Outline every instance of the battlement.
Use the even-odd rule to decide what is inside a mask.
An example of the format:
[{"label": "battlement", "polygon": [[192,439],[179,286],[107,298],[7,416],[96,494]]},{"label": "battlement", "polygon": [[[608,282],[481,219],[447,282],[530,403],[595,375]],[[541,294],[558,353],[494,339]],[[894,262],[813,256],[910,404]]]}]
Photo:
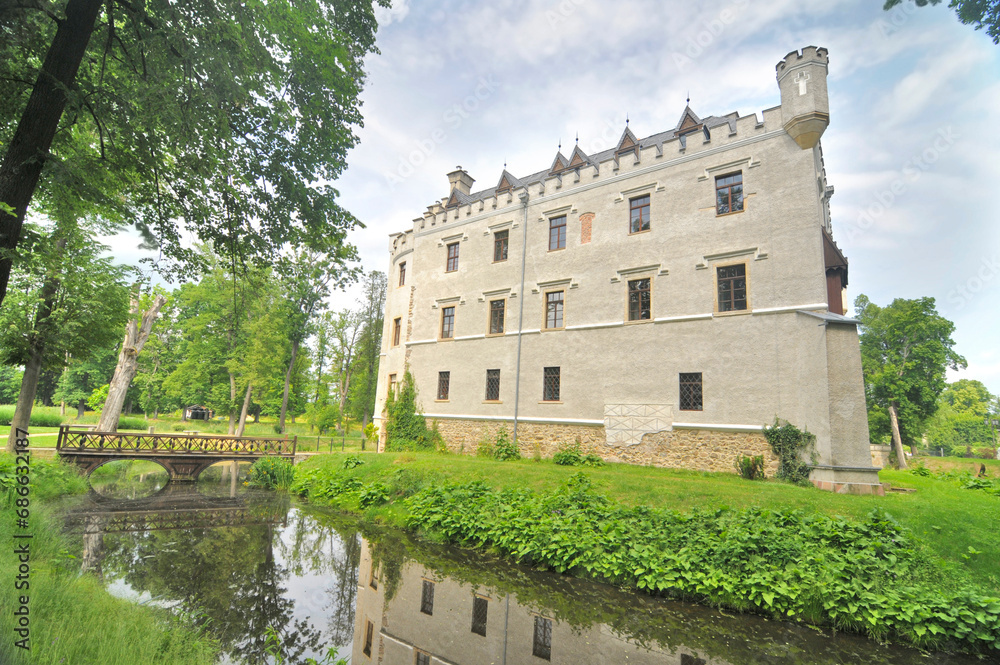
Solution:
[{"label": "battlement", "polygon": [[776,72],[779,80],[784,73],[797,65],[812,62],[822,63],[824,65],[828,65],[828,53],[827,48],[811,46],[807,46],[800,51],[796,50],[788,53],[776,66]]}]

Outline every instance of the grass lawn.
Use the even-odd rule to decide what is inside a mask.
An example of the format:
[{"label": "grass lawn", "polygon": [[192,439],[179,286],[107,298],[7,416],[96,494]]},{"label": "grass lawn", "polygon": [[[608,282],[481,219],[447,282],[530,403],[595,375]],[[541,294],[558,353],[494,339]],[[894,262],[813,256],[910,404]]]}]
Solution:
[{"label": "grass lawn", "polygon": [[[320,455],[303,462],[301,468],[324,468],[357,478],[366,483],[391,478],[400,468],[405,471],[394,481],[422,486],[435,482],[466,482],[478,479],[495,488],[514,487],[543,491],[555,489],[580,470],[590,477],[595,489],[621,504],[630,506],[645,505],[684,511],[700,508],[739,508],[758,507],[775,510],[797,509],[860,519],[880,505],[908,529],[935,554],[953,563],[983,590],[1000,591],[1000,497],[982,491],[961,489],[957,481],[918,476],[906,471],[884,470],[880,478],[896,487],[915,489],[912,493],[889,492],[885,497],[842,495],[775,481],[747,481],[733,474],[697,472],[618,464],[609,464],[598,468],[557,466],[550,460],[500,462],[477,457],[434,453],[387,453],[364,455],[366,463],[349,471],[342,470],[343,455]],[[395,503],[379,509],[388,521],[400,522],[404,508]],[[943,458],[935,462],[971,469],[971,460]],[[985,461],[992,477],[1000,476],[1000,462]]]}]

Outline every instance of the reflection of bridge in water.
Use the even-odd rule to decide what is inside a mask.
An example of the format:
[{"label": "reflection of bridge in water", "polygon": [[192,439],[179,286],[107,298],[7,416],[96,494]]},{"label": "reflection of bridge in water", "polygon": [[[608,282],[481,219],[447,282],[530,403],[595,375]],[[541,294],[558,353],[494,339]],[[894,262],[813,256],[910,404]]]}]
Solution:
[{"label": "reflection of bridge in water", "polygon": [[192,484],[169,483],[153,496],[136,499],[116,499],[105,497],[93,490],[81,504],[65,512],[64,516],[66,532],[83,534],[82,571],[92,571],[101,576],[101,564],[104,554],[104,535],[108,534],[188,529],[202,529],[264,525],[269,527],[286,525],[287,511],[287,498],[264,492],[236,492],[226,495],[214,495],[202,493]]}]

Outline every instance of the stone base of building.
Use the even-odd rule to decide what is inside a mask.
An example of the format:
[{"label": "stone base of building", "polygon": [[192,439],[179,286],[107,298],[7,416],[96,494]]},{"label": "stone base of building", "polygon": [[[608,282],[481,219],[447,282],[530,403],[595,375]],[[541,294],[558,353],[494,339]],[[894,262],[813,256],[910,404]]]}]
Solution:
[{"label": "stone base of building", "polygon": [[844,494],[873,495],[885,496],[885,489],[878,477],[878,468],[822,466],[812,468],[810,475],[810,480],[814,486],[820,489]]},{"label": "stone base of building", "polygon": [[[518,444],[523,457],[550,458],[561,449],[579,444],[580,454],[594,454],[609,462],[715,472],[735,472],[735,461],[739,455],[764,456],[766,473],[771,476],[777,471],[778,461],[761,432],[731,432],[695,429],[677,429],[646,434],[638,445],[607,444],[604,426],[555,423],[531,423],[519,422],[518,427]],[[454,453],[475,454],[481,442],[494,441],[501,426],[507,429],[508,435],[512,435],[512,422],[482,421],[454,419],[438,419],[437,427],[449,451]]]}]

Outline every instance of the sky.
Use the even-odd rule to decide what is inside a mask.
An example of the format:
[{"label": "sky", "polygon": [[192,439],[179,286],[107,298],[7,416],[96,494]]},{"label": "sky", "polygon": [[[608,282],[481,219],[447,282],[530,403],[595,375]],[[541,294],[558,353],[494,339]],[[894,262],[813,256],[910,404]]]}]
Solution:
[{"label": "sky", "polygon": [[[982,32],[961,24],[946,4],[918,9],[910,0],[886,13],[878,0],[804,0],[669,2],[658,0],[494,0],[488,3],[399,0],[390,9],[379,10],[378,55],[368,56],[359,145],[348,154],[348,168],[336,183],[342,205],[366,224],[349,238],[358,247],[364,270],[389,270],[389,234],[406,230],[428,205],[449,194],[446,174],[460,164],[477,180],[473,191],[495,185],[505,164],[516,177],[547,168],[560,144],[567,155],[576,139],[588,154],[613,146],[628,123],[640,138],[675,126],[688,98],[699,116],[758,113],[780,103],[774,66],[789,52],[812,44],[829,49],[830,125],[822,139],[827,175],[836,192],[831,201],[834,237],[850,263],[849,301],[862,293],[881,306],[897,298],[935,297],[938,312],[955,323],[956,350],[966,358],[969,367],[948,377],[980,379],[994,394],[1000,393],[1000,218],[988,193],[1000,185],[1000,117],[1000,49]],[[112,243],[118,256],[137,254],[133,237],[118,237]],[[352,307],[360,292],[353,290],[334,297],[334,308]]]}]

